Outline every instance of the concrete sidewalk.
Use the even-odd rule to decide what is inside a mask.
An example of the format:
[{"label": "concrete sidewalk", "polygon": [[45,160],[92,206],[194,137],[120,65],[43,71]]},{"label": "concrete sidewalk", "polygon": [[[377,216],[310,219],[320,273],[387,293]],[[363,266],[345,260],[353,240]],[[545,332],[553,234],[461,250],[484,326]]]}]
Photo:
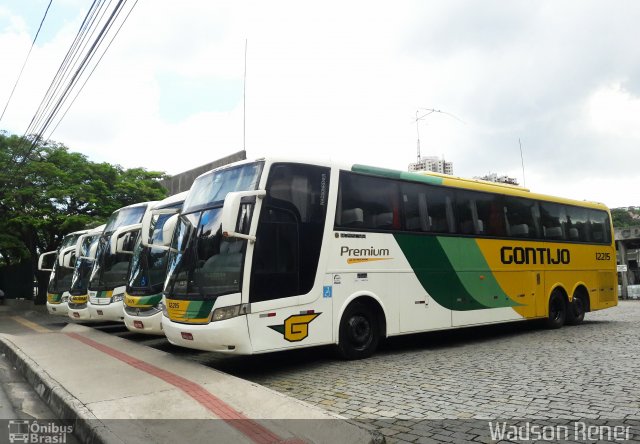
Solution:
[{"label": "concrete sidewalk", "polygon": [[59,417],[72,420],[75,432],[82,442],[105,443],[241,442],[266,444],[274,442],[303,443],[358,443],[383,442],[382,437],[323,410],[261,386],[185,360],[179,357],[80,325],[68,325],[60,332],[20,335],[0,335],[0,348],[21,372]]}]

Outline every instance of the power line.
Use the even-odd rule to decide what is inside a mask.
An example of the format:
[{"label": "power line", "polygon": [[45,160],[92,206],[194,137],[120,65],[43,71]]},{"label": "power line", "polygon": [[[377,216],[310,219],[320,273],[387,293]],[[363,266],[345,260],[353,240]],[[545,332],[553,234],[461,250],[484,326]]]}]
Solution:
[{"label": "power line", "polygon": [[[31,145],[27,151],[27,155],[33,150],[42,139],[45,132],[56,122],[49,136],[53,134],[81,92],[108,50],[139,0],[134,0],[133,4],[117,26],[121,13],[126,10],[127,0],[120,0],[112,7],[113,0],[94,0],[59,68],[23,136],[23,140]],[[106,48],[102,49],[108,40]],[[113,27],[117,27],[113,34]],[[98,54],[97,61],[93,61]]]},{"label": "power line", "polygon": [[138,0],[135,0],[133,5],[130,9],[107,46],[103,52],[87,77],[84,81],[82,85],[60,118],[51,132],[47,137],[49,140],[53,134],[56,130],[64,118],[71,107],[75,102],[79,95],[82,91],[93,74],[95,70],[100,63],[102,59],[119,33],[121,29],[126,22],[129,16],[137,4]]},{"label": "power line", "polygon": [[77,82],[95,53],[96,49],[103,39],[104,34],[110,27],[114,17],[125,0],[119,0],[115,8],[111,13],[107,22],[103,27],[86,54],[67,85],[64,90],[61,97],[56,102],[53,109],[47,117],[38,134],[38,138],[40,138],[46,130],[64,102]]},{"label": "power line", "polygon": [[9,97],[0,116],[0,122],[4,116],[18,84],[28,60],[34,46],[47,15],[53,0],[50,0],[39,26],[23,64]]},{"label": "power line", "polygon": [[30,134],[39,125],[41,120],[61,86],[63,81],[68,77],[70,70],[79,55],[80,48],[86,46],[86,41],[83,45],[83,41],[87,38],[88,30],[94,26],[97,14],[101,6],[102,0],[94,0],[81,25],[77,32],[73,42],[66,54],[51,82],[29,125],[25,131],[24,136]]}]

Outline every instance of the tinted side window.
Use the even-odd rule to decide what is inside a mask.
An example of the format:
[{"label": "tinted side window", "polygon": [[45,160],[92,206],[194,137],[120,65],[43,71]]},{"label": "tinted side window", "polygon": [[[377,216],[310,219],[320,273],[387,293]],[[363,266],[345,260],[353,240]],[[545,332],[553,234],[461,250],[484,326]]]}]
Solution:
[{"label": "tinted side window", "polygon": [[340,175],[340,185],[338,206],[336,214],[335,226],[343,228],[360,228],[382,230],[397,230],[401,228],[400,211],[398,188],[398,183],[390,180],[355,174],[343,171]]},{"label": "tinted side window", "polygon": [[588,209],[570,206],[566,206],[567,219],[566,226],[567,237],[569,241],[585,242],[589,242],[591,241]]},{"label": "tinted side window", "polygon": [[459,234],[473,234],[500,237],[506,236],[505,226],[504,209],[499,195],[478,192],[462,191],[456,191],[456,204],[457,212],[456,217]]},{"label": "tinted side window", "polygon": [[565,231],[567,219],[566,218],[565,206],[558,204],[546,202],[540,204],[540,213],[542,234],[544,239],[557,240],[567,240]]},{"label": "tinted side window", "polygon": [[611,243],[611,233],[609,219],[607,212],[596,210],[589,210],[589,216],[591,233],[593,242],[602,243]]},{"label": "tinted side window", "polygon": [[522,199],[511,197],[504,197],[504,214],[506,233],[509,237],[524,238],[538,238],[537,217],[537,205],[535,201],[527,199]]},{"label": "tinted side window", "polygon": [[402,195],[404,206],[405,226],[408,231],[415,231],[439,233],[451,233],[455,232],[455,225],[453,192],[447,189],[433,186],[420,184],[402,183]]}]

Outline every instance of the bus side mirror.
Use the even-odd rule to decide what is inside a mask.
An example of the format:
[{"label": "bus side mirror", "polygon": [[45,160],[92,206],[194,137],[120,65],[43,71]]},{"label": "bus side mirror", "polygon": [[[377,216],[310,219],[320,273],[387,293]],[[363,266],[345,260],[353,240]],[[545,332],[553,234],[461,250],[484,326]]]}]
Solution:
[{"label": "bus side mirror", "polygon": [[51,252],[46,252],[42,254],[39,256],[38,265],[38,270],[41,271],[53,271],[53,264],[56,262],[49,259],[45,259],[49,256],[54,255],[58,252],[56,251],[49,251]]},{"label": "bus side mirror", "polygon": [[130,250],[127,248],[131,242],[127,242],[135,231],[141,230],[143,224],[134,224],[129,226],[125,227],[118,228],[111,236],[110,241],[110,253],[114,254],[118,253],[133,254],[133,249]]},{"label": "bus side mirror", "polygon": [[241,211],[242,199],[248,197],[264,198],[266,194],[266,190],[252,190],[254,191],[229,192],[225,198],[223,208],[221,228],[223,237],[232,237],[244,239],[255,242],[256,238],[254,234],[248,233],[249,234],[240,233],[247,228],[243,227],[245,218]]},{"label": "bus side mirror", "polygon": [[[178,220],[180,208],[171,208],[169,209],[154,210],[146,213],[142,220],[141,229],[141,242],[144,247],[150,247],[152,246],[162,248],[170,246],[173,233]],[[163,224],[161,229],[157,227],[158,224],[163,215],[171,215]]]},{"label": "bus side mirror", "polygon": [[83,246],[87,238],[91,237],[93,235],[87,234],[83,235],[81,235],[78,239],[76,243],[75,250],[75,254],[77,259],[93,259],[91,258],[83,255]]},{"label": "bus side mirror", "polygon": [[76,255],[75,254],[75,246],[65,248],[65,249],[60,252],[60,266],[67,268],[73,268],[75,264]]}]

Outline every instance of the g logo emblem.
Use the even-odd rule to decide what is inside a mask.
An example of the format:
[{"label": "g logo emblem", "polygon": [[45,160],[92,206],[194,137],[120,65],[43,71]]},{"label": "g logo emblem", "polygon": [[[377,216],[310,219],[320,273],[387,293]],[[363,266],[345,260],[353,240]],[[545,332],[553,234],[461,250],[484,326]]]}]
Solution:
[{"label": "g logo emblem", "polygon": [[314,313],[312,314],[307,314],[293,315],[286,319],[283,325],[269,326],[272,329],[282,334],[283,334],[285,340],[292,342],[298,342],[303,340],[308,337],[309,331],[309,324],[322,313]]}]

